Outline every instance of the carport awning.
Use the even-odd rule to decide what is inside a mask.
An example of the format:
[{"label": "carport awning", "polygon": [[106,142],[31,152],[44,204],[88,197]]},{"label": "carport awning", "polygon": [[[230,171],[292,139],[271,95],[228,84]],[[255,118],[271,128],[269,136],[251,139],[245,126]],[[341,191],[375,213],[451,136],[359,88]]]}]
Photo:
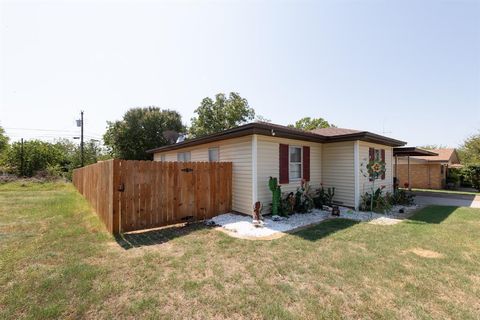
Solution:
[{"label": "carport awning", "polygon": [[407,161],[408,189],[411,190],[410,167],[410,157],[413,156],[437,156],[438,154],[431,151],[426,150],[415,147],[396,147],[398,148],[393,148],[393,155],[395,158],[395,177],[398,177],[398,157],[407,157]]},{"label": "carport awning", "polygon": [[393,148],[393,156],[403,157],[404,156],[437,156],[438,154],[434,152],[422,149],[415,147],[400,147],[396,148]]}]

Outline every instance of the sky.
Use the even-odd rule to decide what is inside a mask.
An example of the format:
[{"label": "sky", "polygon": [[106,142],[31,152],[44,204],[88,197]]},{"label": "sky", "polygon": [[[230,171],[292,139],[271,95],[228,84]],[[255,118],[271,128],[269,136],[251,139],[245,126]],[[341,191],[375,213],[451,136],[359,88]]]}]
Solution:
[{"label": "sky", "polygon": [[239,92],[259,114],[275,123],[286,125],[306,116],[323,118],[339,127],[366,130],[406,141],[412,146],[437,144],[457,147],[465,138],[480,131],[480,1],[238,1],[0,1],[0,124],[13,139],[48,139],[77,136],[79,131],[75,124],[81,110],[85,111],[86,138],[100,139],[105,130],[107,121],[119,120],[128,108],[150,106],[178,110],[187,125],[203,98],[221,92]]}]

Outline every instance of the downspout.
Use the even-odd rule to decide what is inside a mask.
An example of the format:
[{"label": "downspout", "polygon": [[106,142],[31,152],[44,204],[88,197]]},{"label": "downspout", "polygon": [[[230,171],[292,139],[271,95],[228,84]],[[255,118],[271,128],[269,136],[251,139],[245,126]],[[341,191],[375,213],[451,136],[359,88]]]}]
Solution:
[{"label": "downspout", "polygon": [[258,200],[258,147],[258,137],[255,133],[252,137],[252,202],[253,202],[251,207],[253,211],[253,207]]},{"label": "downspout", "polygon": [[355,210],[358,210],[360,201],[360,176],[359,178],[360,172],[359,142],[357,139],[354,143],[354,196]]}]

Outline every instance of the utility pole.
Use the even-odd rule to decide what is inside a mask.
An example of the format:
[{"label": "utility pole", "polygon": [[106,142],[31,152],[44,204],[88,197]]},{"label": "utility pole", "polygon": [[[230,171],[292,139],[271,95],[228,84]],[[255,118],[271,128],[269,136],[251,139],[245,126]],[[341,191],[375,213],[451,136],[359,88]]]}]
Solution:
[{"label": "utility pole", "polygon": [[23,178],[24,174],[24,140],[25,139],[21,138],[21,167],[20,174]]},{"label": "utility pole", "polygon": [[[80,120],[76,120],[77,124],[77,127],[81,127],[80,143],[81,159],[81,167],[85,166],[84,165],[84,120],[83,116],[84,112],[82,109],[81,114],[81,118]],[[78,139],[78,137],[74,137],[74,139]]]},{"label": "utility pole", "polygon": [[83,116],[84,112],[82,109],[81,114],[81,140],[80,144],[81,150],[81,165],[83,168],[84,164],[84,120]]}]

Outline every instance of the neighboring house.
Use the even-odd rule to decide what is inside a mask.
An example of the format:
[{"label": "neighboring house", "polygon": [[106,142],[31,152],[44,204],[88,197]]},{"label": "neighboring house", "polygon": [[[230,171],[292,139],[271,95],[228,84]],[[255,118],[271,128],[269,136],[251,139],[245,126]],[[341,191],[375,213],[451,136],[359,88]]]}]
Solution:
[{"label": "neighboring house", "polygon": [[[452,149],[440,149],[428,150],[439,155],[431,156],[414,156],[410,157],[410,188],[433,189],[440,189],[444,188],[449,168],[458,166],[460,162],[458,155],[455,149],[451,148]],[[402,186],[408,181],[408,168],[407,159],[404,157],[399,157],[397,173],[399,181],[399,185]]]},{"label": "neighboring house", "polygon": [[325,188],[335,187],[335,200],[340,204],[351,207],[358,207],[361,195],[370,189],[371,183],[362,173],[361,166],[366,164],[369,158],[383,158],[386,163],[386,174],[376,182],[377,186],[384,185],[387,191],[393,191],[393,178],[392,153],[393,147],[404,146],[405,142],[364,131],[335,128],[318,129],[310,132],[283,126],[261,122],[254,122],[218,133],[147,151],[153,153],[155,161],[227,161],[233,163],[232,200],[232,209],[238,212],[250,214],[256,201],[262,201],[265,213],[270,211],[271,193],[268,187],[269,176],[278,178],[284,192],[295,191],[300,185],[302,179],[308,180],[312,188],[319,188],[322,182]]}]

